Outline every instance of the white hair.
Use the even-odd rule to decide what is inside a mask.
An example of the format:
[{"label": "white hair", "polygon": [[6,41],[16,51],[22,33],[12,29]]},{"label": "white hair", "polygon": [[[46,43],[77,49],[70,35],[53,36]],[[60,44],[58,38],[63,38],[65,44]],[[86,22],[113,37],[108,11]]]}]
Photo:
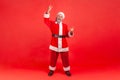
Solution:
[{"label": "white hair", "polygon": [[65,17],[65,14],[62,12],[58,12],[57,16],[58,15],[62,15],[64,20]]}]

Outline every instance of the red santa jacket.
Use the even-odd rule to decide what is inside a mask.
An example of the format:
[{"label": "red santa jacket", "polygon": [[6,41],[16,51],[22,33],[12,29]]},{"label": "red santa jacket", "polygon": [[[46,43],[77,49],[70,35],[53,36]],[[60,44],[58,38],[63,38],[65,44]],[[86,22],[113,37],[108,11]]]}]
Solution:
[{"label": "red santa jacket", "polygon": [[[62,23],[62,22],[58,24],[57,22],[49,20],[50,14],[44,14],[44,20],[45,24],[49,27],[53,35],[54,34],[61,35],[65,35],[69,37],[71,37],[71,35],[70,35],[66,24]],[[69,51],[69,50],[66,38],[60,38],[52,37],[51,43],[49,47],[49,49],[57,52],[65,52]]]}]

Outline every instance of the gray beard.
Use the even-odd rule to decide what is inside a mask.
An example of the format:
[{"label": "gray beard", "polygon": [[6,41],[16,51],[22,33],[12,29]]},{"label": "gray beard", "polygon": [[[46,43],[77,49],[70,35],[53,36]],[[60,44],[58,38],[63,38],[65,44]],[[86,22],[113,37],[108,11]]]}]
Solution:
[{"label": "gray beard", "polygon": [[58,24],[62,21],[58,19],[56,21]]}]

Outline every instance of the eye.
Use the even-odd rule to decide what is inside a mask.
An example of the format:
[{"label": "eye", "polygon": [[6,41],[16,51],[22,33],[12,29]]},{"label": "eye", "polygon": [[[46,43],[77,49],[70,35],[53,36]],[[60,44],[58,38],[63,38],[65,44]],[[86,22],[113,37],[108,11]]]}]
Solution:
[{"label": "eye", "polygon": [[63,18],[63,16],[60,16],[60,18]]}]

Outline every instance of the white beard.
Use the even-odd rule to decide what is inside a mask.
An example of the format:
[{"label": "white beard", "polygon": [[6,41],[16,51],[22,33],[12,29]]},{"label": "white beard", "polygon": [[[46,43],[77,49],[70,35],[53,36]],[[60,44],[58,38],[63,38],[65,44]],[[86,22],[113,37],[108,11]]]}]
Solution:
[{"label": "white beard", "polygon": [[62,20],[57,20],[57,23],[60,23],[61,21]]},{"label": "white beard", "polygon": [[56,19],[56,21],[58,24],[63,21],[60,19]]}]

